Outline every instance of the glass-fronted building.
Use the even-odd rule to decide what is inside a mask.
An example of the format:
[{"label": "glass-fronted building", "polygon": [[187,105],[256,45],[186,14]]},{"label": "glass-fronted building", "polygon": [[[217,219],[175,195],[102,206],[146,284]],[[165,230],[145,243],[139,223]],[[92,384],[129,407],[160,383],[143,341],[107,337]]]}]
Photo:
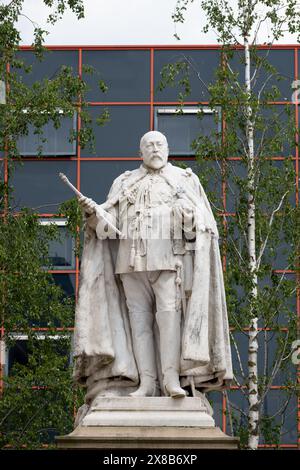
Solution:
[{"label": "glass-fronted building", "polygon": [[[10,185],[14,187],[15,208],[30,207],[39,213],[42,224],[55,220],[64,234],[66,221],[58,216],[57,212],[59,204],[73,196],[57,175],[62,171],[82,193],[100,203],[105,199],[113,179],[126,170],[137,168],[141,163],[139,155],[139,141],[142,135],[149,130],[157,129],[166,134],[170,144],[170,161],[183,161],[192,168],[196,157],[191,149],[191,143],[199,133],[207,135],[218,126],[222,126],[221,117],[218,124],[214,118],[215,110],[209,109],[207,83],[214,81],[214,73],[220,62],[220,50],[218,46],[159,46],[106,47],[86,46],[50,47],[42,62],[37,61],[30,47],[23,47],[19,54],[26,63],[32,65],[32,72],[23,76],[24,82],[30,84],[37,80],[54,77],[62,65],[71,66],[76,74],[82,76],[90,88],[86,97],[93,121],[92,126],[95,133],[95,149],[85,148],[69,140],[70,129],[77,129],[81,127],[80,117],[64,118],[61,127],[57,130],[50,124],[45,127],[46,142],[43,149],[43,158],[37,156],[38,138],[32,133],[20,140],[19,147],[23,165],[17,166],[10,180]],[[299,68],[300,46],[287,46],[273,46],[269,54],[269,60],[284,79],[277,84],[281,94],[280,100],[271,104],[279,109],[287,105],[295,108],[295,125],[299,123],[298,98],[292,98],[292,82],[299,79]],[[52,244],[49,248],[53,266],[51,272],[56,283],[61,286],[69,296],[75,296],[79,282],[79,260],[74,254],[74,241],[66,235],[62,243]],[[160,90],[161,71],[164,65],[184,59],[189,61],[191,92],[181,114],[173,120],[178,104],[178,88],[170,87]],[[299,403],[295,395],[290,401],[285,412],[284,434],[281,440],[281,447],[297,448],[300,442],[298,428]],[[225,394],[215,392],[211,395],[214,405],[216,424],[227,433],[229,425]],[[1,358],[8,374],[13,361],[22,361],[26,350],[26,338],[21,338],[13,349]],[[266,401],[266,412],[275,413],[282,406],[282,385],[279,381],[273,385]],[[243,391],[233,384],[228,393],[240,407],[247,407]],[[224,213],[229,217],[234,216],[230,199],[226,193],[228,187],[221,182],[218,190],[225,200]],[[243,360],[247,360],[247,338],[238,332],[236,336]],[[96,126],[96,118],[105,110],[109,111],[109,121],[102,127]],[[299,153],[296,147],[292,157],[295,163],[296,173],[295,187],[298,188],[299,172]],[[273,156],[274,160],[283,160],[290,150],[282,148],[282,154]],[[99,90],[98,81],[102,80],[109,89],[104,93]],[[203,120],[196,119],[199,104],[204,109]],[[96,72],[92,75],[85,73],[85,65],[93,66]],[[300,318],[300,303],[295,294],[294,305]],[[284,273],[285,266],[279,264],[274,271]],[[239,156],[233,155],[228,158],[239,162]],[[289,270],[284,274],[295,277],[295,272]],[[0,177],[7,179],[8,173],[3,171]],[[295,190],[295,203],[298,203],[298,192]],[[6,159],[2,156],[2,165]],[[238,359],[233,355],[234,363]]]}]

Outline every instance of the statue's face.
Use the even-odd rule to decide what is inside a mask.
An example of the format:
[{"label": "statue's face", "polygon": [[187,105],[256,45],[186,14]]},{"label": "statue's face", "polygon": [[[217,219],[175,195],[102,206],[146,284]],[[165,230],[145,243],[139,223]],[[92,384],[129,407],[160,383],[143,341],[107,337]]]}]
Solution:
[{"label": "statue's face", "polygon": [[144,135],[141,141],[141,147],[140,145],[141,154],[145,166],[152,169],[158,170],[164,167],[167,163],[169,150],[167,141],[164,135],[159,132],[153,131]]}]

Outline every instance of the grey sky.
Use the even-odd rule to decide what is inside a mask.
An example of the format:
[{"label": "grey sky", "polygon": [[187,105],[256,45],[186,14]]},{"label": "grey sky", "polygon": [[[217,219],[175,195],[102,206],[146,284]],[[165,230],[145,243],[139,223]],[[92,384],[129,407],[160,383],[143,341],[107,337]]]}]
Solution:
[{"label": "grey sky", "polygon": [[[30,20],[24,16],[19,25],[22,35],[22,44],[32,44],[32,26],[30,19],[51,32],[47,37],[46,44],[51,45],[138,45],[151,44],[155,45],[186,44],[217,44],[216,36],[213,31],[204,35],[201,30],[204,23],[200,6],[201,0],[194,0],[187,12],[185,24],[176,26],[177,32],[182,40],[176,40],[174,36],[175,28],[171,16],[177,0],[84,0],[85,8],[85,18],[78,22],[74,14],[68,13],[53,27],[46,24],[47,9],[40,0],[24,0],[24,14],[28,16]],[[283,43],[296,44],[296,38],[286,34],[286,37],[278,42]],[[262,41],[266,40],[267,27],[265,28]],[[238,0],[233,0],[234,5]]]}]

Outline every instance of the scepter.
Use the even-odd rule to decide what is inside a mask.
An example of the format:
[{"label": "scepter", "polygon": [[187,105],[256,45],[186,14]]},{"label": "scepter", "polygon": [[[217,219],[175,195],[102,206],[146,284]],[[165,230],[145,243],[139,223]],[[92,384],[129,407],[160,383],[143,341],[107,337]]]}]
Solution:
[{"label": "scepter", "polygon": [[[100,207],[100,206],[95,203],[96,204],[95,211],[98,216],[102,218],[113,231],[121,237],[119,238],[125,238],[125,235],[116,227],[105,217],[104,212]],[[84,197],[84,196],[69,180],[65,174],[60,172],[59,176],[64,183],[68,186],[69,186],[71,190],[75,193],[78,198]]]}]

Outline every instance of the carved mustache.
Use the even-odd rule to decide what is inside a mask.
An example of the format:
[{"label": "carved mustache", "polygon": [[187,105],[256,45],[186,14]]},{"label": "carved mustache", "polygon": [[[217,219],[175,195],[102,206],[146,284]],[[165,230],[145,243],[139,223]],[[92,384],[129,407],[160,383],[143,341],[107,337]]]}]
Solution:
[{"label": "carved mustache", "polygon": [[163,159],[161,154],[157,153],[152,153],[151,159],[158,158],[161,160]]}]

